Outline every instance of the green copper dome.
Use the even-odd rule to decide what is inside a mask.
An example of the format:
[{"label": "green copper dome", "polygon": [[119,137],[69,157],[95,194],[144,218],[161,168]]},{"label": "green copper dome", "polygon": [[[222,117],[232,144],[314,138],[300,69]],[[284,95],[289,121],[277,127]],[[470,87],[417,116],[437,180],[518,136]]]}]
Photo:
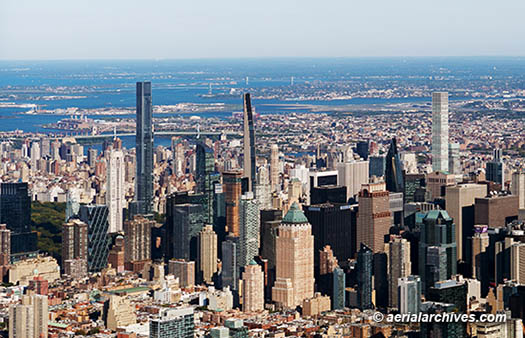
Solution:
[{"label": "green copper dome", "polygon": [[249,263],[249,265],[257,265],[257,264],[253,258]]},{"label": "green copper dome", "polygon": [[282,221],[284,223],[300,224],[301,223],[309,223],[308,220],[303,212],[299,207],[299,205],[295,202],[294,202],[284,217]]}]

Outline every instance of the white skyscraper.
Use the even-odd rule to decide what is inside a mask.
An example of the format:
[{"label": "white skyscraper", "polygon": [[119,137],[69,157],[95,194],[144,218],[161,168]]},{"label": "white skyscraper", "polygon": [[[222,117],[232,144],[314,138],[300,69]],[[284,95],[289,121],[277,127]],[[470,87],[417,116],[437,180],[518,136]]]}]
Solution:
[{"label": "white skyscraper", "polygon": [[521,172],[517,171],[512,174],[511,193],[518,196],[519,204],[519,209],[525,209],[525,172]]},{"label": "white skyscraper", "polygon": [[241,196],[239,207],[240,239],[238,264],[239,268],[248,265],[253,258],[258,255],[260,244],[260,240],[259,236],[260,232],[260,211],[258,201],[253,196],[253,192],[248,192]]},{"label": "white skyscraper", "polygon": [[31,162],[31,169],[32,171],[36,171],[37,169],[37,163],[38,161],[41,157],[40,145],[39,142],[33,142],[31,146],[30,156]]},{"label": "white skyscraper", "polygon": [[358,194],[361,189],[362,184],[367,184],[369,181],[369,161],[355,160],[351,160],[346,162],[337,163],[337,184],[341,186],[345,186],[347,190],[347,198],[350,198]]},{"label": "white skyscraper", "polygon": [[448,107],[448,92],[434,92],[432,96],[432,167],[433,171],[448,172],[449,170],[449,154],[448,156],[449,146]]},{"label": "white skyscraper", "polygon": [[271,146],[270,163],[270,179],[271,187],[272,191],[279,190],[279,152],[278,145],[276,144],[272,144]]},{"label": "white skyscraper", "polygon": [[124,189],[125,185],[124,176],[125,165],[124,160],[124,153],[120,150],[112,150],[109,155],[107,175],[106,202],[109,212],[108,218],[109,226],[108,232],[111,233],[119,232],[123,230],[123,210],[125,207],[125,194]]}]

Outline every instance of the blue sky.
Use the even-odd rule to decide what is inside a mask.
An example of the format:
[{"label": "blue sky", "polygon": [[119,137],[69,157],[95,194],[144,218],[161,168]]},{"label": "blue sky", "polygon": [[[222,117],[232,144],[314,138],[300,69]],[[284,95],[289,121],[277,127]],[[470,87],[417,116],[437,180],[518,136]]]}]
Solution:
[{"label": "blue sky", "polygon": [[379,56],[525,56],[524,0],[316,0],[139,0],[0,0],[0,59],[26,59],[201,58],[258,57],[334,57]]}]

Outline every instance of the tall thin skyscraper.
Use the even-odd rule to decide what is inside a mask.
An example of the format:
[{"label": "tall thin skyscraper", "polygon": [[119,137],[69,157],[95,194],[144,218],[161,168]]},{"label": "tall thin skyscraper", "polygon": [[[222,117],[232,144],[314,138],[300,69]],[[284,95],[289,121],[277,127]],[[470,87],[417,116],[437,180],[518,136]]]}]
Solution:
[{"label": "tall thin skyscraper", "polygon": [[260,214],[258,202],[253,197],[253,193],[247,192],[246,194],[241,196],[239,211],[240,238],[239,245],[239,255],[238,264],[239,268],[248,265],[255,256],[258,256],[260,243]]},{"label": "tall thin skyscraper", "polygon": [[279,152],[278,145],[276,144],[272,144],[271,146],[270,163],[270,176],[271,190],[274,191],[278,190],[279,182]]},{"label": "tall thin skyscraper", "polygon": [[363,243],[360,244],[360,249],[357,254],[357,282],[358,286],[357,295],[357,303],[359,309],[364,310],[373,308],[372,299],[372,282],[373,260],[373,252],[368,246]]},{"label": "tall thin skyscraper", "polygon": [[240,172],[223,172],[223,183],[225,196],[226,212],[226,231],[232,234],[232,236],[238,237],[240,232],[239,227],[239,203],[242,192],[242,186],[241,182],[242,180]]},{"label": "tall thin skyscraper", "polygon": [[244,139],[244,172],[243,176],[249,179],[248,187],[248,191],[252,191],[254,185],[256,181],[256,164],[255,141],[255,132],[253,116],[250,96],[249,92],[244,95],[244,127],[243,131]]},{"label": "tall thin skyscraper", "polygon": [[109,211],[109,232],[112,233],[121,232],[123,229],[123,210],[125,207],[125,199],[124,188],[125,184],[124,179],[124,172],[125,168],[124,155],[121,150],[110,150],[109,157],[107,175],[106,201]]},{"label": "tall thin skyscraper", "polygon": [[137,204],[137,213],[144,214],[150,214],[152,211],[153,189],[153,135],[152,112],[152,101],[151,82],[137,82],[136,87],[136,169],[135,200]]},{"label": "tall thin skyscraper", "polygon": [[203,229],[199,233],[199,249],[198,266],[199,274],[202,280],[207,283],[211,283],[213,276],[217,271],[217,259],[218,247],[217,234],[213,230],[212,225],[205,225]]},{"label": "tall thin skyscraper", "polygon": [[433,171],[448,172],[449,168],[449,156],[448,152],[449,148],[449,135],[448,116],[449,112],[448,97],[448,92],[434,92],[432,95],[432,167]]},{"label": "tall thin skyscraper", "polygon": [[525,209],[525,172],[523,172],[517,171],[512,174],[511,193],[518,196],[519,204],[518,208],[521,210],[521,209]]}]

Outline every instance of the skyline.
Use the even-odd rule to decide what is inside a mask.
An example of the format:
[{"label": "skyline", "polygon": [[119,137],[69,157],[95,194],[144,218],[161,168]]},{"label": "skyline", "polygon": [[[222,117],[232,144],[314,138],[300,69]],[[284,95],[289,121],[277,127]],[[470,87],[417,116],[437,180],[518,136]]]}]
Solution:
[{"label": "skyline", "polygon": [[[217,3],[207,0],[189,3],[175,3],[160,1],[150,6],[142,6],[139,1],[77,2],[56,1],[43,3],[28,0],[4,3],[0,8],[0,60],[113,59],[178,59],[272,57],[373,57],[398,56],[525,56],[525,46],[515,43],[514,36],[525,34],[525,26],[521,25],[520,13],[525,9],[525,3],[512,0],[497,2],[468,0],[458,3],[448,0],[441,3],[439,7],[422,4],[414,0],[392,3],[382,0],[371,3],[353,3],[336,0],[330,6],[312,1],[278,3],[274,0],[259,4],[250,4],[249,9],[239,0],[233,0]],[[137,48],[137,41],[141,41],[141,47]]]}]

